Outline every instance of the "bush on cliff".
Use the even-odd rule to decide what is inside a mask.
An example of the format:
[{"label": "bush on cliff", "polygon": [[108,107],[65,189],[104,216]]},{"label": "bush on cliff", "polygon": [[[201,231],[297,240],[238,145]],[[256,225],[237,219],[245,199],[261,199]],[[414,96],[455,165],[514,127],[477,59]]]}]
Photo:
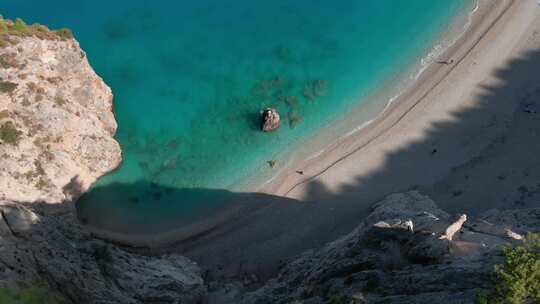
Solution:
[{"label": "bush on cliff", "polygon": [[40,39],[49,40],[69,40],[73,38],[71,30],[64,28],[54,31],[52,31],[47,27],[38,23],[30,25],[26,24],[22,19],[18,18],[14,21],[4,19],[0,14],[0,47],[4,47],[12,43],[12,39],[11,41],[8,36],[27,37],[33,36]]},{"label": "bush on cliff", "polygon": [[46,289],[36,287],[17,292],[5,289],[0,289],[0,304],[59,304],[63,302],[57,297],[50,294]]},{"label": "bush on cliff", "polygon": [[13,123],[11,122],[7,122],[1,126],[0,127],[0,144],[3,143],[14,145],[16,145],[18,142],[20,138],[21,132],[17,130]]},{"label": "bush on cliff", "polygon": [[479,302],[481,303],[512,304],[540,303],[540,234],[529,234],[524,241],[523,245],[515,247],[509,247],[504,250],[505,260],[503,264],[496,266],[495,273],[495,288],[493,294],[489,297],[482,297]]}]

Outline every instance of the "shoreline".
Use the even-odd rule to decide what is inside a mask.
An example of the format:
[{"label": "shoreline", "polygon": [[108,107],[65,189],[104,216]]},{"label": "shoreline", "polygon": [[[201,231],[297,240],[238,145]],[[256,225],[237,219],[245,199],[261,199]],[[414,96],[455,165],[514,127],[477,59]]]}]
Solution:
[{"label": "shoreline", "polygon": [[[346,113],[333,120],[326,126],[320,128],[317,132],[298,142],[292,150],[276,155],[274,159],[285,165],[277,166],[278,173],[272,174],[264,173],[254,174],[248,178],[232,185],[233,191],[247,191],[281,195],[281,193],[274,193],[271,185],[282,178],[283,172],[290,171],[296,174],[296,169],[290,169],[304,163],[303,159],[307,161],[315,160],[320,156],[331,153],[350,138],[365,129],[369,129],[375,121],[387,114],[387,110],[405,94],[414,88],[421,77],[432,65],[437,65],[437,58],[445,56],[448,50],[458,43],[463,36],[467,33],[472,25],[474,16],[480,5],[481,0],[473,0],[474,5],[465,7],[464,11],[452,17],[451,21],[446,27],[428,46],[426,52],[403,70],[392,75],[371,89],[366,96],[357,98],[366,101],[351,107]],[[390,94],[380,93],[393,86],[398,89],[392,89]]]},{"label": "shoreline", "polygon": [[[329,171],[342,161],[348,159],[390,130],[407,115],[422,103],[427,95],[443,82],[448,75],[458,66],[511,8],[517,6],[518,2],[512,1],[492,3],[483,0],[479,0],[477,11],[473,18],[467,31],[448,49],[439,56],[447,58],[454,58],[454,65],[440,65],[434,62],[428,65],[411,87],[406,90],[398,99],[389,104],[379,116],[375,118],[371,124],[343,140],[339,140],[319,155],[304,161],[288,164],[286,169],[270,183],[258,190],[263,193],[294,198],[302,200],[302,195],[298,189],[309,182]],[[207,237],[217,230],[228,229],[223,226],[255,211],[261,212],[261,206],[254,207],[247,204],[238,204],[204,221],[175,230],[152,235],[129,235],[100,230],[92,227],[87,227],[95,236],[120,244],[137,247],[158,247],[185,242],[193,242],[200,238]],[[295,170],[303,170],[306,174],[299,177]]]},{"label": "shoreline", "polygon": [[[380,112],[373,118],[365,122],[312,156],[305,161],[301,160],[289,165],[295,168],[290,170],[285,170],[273,178],[271,182],[256,190],[264,193],[287,196],[298,187],[316,178],[353,154],[358,152],[385,132],[393,127],[408,113],[416,106],[436,87],[443,81],[479,42],[515,2],[509,2],[505,8],[500,11],[502,3],[492,3],[482,0],[478,0],[474,9],[470,11],[469,24],[466,30],[437,57],[442,58],[452,58],[455,62],[450,65],[441,65],[434,60],[423,68],[411,83],[405,85],[405,89],[396,96],[391,98]],[[294,173],[298,170],[309,173],[301,177]],[[359,111],[354,111],[355,113],[344,119],[350,119]],[[479,37],[475,37],[479,32],[483,32]],[[485,19],[494,19],[492,23]],[[489,12],[490,8],[495,12]],[[484,23],[488,23],[487,27]]]},{"label": "shoreline", "polygon": [[[354,151],[340,159],[331,159],[336,153],[327,156],[327,160],[335,160],[334,164],[325,167],[316,162],[320,169],[311,180],[295,186],[294,179],[299,177],[292,171],[302,168],[290,168],[292,177],[281,185],[288,198],[301,204],[274,204],[218,227],[214,231],[191,240],[175,244],[165,250],[182,254],[204,266],[212,278],[232,278],[246,274],[256,274],[262,281],[275,277],[284,261],[323,246],[354,230],[363,219],[371,213],[373,204],[391,194],[416,190],[434,199],[444,211],[457,214],[480,215],[486,211],[538,207],[538,196],[540,192],[540,162],[531,156],[540,151],[539,115],[526,112],[526,105],[531,104],[533,109],[540,107],[540,7],[529,1],[483,1],[469,33],[446,54],[453,52],[454,65],[450,67],[437,65],[430,67],[439,77],[427,77],[428,81],[419,83],[420,88],[413,91],[391,106],[403,111],[390,111],[372,128],[368,128],[355,138],[364,139],[355,147],[341,147]],[[362,137],[368,130],[372,133],[371,139]],[[409,107],[402,105],[403,101],[408,102]]]}]

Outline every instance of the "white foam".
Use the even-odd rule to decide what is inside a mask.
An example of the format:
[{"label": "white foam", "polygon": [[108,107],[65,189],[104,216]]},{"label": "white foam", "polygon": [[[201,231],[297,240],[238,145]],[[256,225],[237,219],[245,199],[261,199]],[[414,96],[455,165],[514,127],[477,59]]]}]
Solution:
[{"label": "white foam", "polygon": [[[398,93],[390,98],[389,98],[382,111],[372,119],[362,123],[362,124],[354,128],[342,136],[337,139],[342,140],[355,134],[366,128],[371,124],[379,117],[386,112],[389,107],[405,92],[414,81],[417,81],[430,65],[439,57],[443,54],[459,40],[465,34],[466,34],[472,23],[473,17],[479,8],[479,0],[475,0],[475,7],[470,12],[462,31],[451,40],[443,41],[433,46],[426,56],[420,59],[419,67],[415,74],[414,72],[399,85]],[[306,160],[309,161],[319,157],[327,151],[329,147],[336,143],[335,141],[329,144],[323,149],[309,156]],[[262,185],[267,185],[277,178],[283,170],[283,169],[274,174],[263,182]],[[284,170],[287,166],[283,166]]]}]

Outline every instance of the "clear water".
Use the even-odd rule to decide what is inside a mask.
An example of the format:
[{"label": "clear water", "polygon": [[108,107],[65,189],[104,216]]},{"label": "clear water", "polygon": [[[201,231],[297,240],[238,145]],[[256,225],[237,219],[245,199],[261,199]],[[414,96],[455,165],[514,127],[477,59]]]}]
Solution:
[{"label": "clear water", "polygon": [[[419,60],[456,15],[473,0],[434,1],[430,0],[285,0],[263,1],[241,0],[154,1],[56,0],[38,1],[0,0],[1,13],[8,18],[22,17],[29,22],[45,23],[52,28],[69,27],[73,30],[98,74],[112,87],[115,97],[115,112],[119,127],[117,137],[123,149],[124,163],[118,170],[100,180],[93,191],[80,201],[80,213],[91,223],[127,231],[140,224],[160,222],[158,229],[165,229],[202,216],[214,208],[243,180],[273,170],[266,161],[283,157],[299,143],[365,100],[372,89]],[[284,123],[278,132],[264,133],[259,131],[259,112],[266,107],[275,107],[281,114]]]}]

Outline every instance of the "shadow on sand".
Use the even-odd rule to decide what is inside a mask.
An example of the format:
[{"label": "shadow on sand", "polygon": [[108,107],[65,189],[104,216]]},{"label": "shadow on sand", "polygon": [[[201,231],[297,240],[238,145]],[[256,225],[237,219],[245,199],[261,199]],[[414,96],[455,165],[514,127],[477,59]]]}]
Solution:
[{"label": "shadow on sand", "polygon": [[[309,181],[307,198],[303,204],[293,204],[291,200],[273,197],[265,207],[235,220],[205,236],[175,246],[178,251],[211,268],[222,269],[224,274],[249,272],[254,271],[260,274],[271,276],[282,260],[311,248],[319,246],[353,230],[369,212],[373,203],[390,193],[417,189],[432,196],[442,208],[454,212],[463,212],[474,214],[494,208],[504,209],[509,208],[538,207],[540,196],[540,158],[535,156],[540,154],[540,113],[533,112],[540,107],[540,50],[526,53],[516,59],[503,63],[493,76],[497,81],[497,85],[476,87],[476,106],[452,114],[451,119],[431,125],[426,136],[401,149],[388,153],[381,168],[364,176],[358,176],[355,183],[344,186],[336,191],[330,191],[323,183],[316,179]],[[512,158],[503,162],[506,156]]]},{"label": "shadow on sand", "polygon": [[[119,232],[136,234],[173,230],[194,224],[199,220],[211,217],[225,210],[234,210],[226,217],[227,225],[211,223],[193,237],[170,246],[165,250],[174,250],[191,258],[210,269],[219,269],[224,274],[235,274],[256,271],[264,277],[273,275],[282,260],[323,244],[351,231],[369,211],[370,204],[388,194],[415,188],[433,195],[442,208],[452,211],[476,213],[492,208],[516,208],[512,198],[503,199],[497,189],[508,192],[507,185],[526,184],[526,191],[522,188],[507,195],[523,195],[524,191],[531,197],[540,193],[540,170],[523,175],[521,169],[540,168],[540,140],[540,113],[528,110],[540,108],[540,51],[533,51],[504,64],[493,76],[498,80],[495,86],[479,86],[476,91],[479,102],[473,107],[452,114],[451,119],[433,124],[426,136],[403,148],[387,153],[383,167],[375,172],[357,178],[355,183],[330,192],[317,178],[308,183],[308,198],[304,201],[256,193],[235,193],[223,190],[197,189],[174,189],[146,183],[116,184],[96,189],[81,198],[77,204],[79,217],[83,223]],[[456,174],[469,174],[461,171],[465,167],[485,166],[490,153],[500,153],[513,144],[527,146],[514,150],[516,162],[510,164],[514,169],[499,165],[502,172],[486,171],[487,176],[464,176],[457,189],[456,183],[446,180]],[[472,201],[479,194],[466,190],[472,185],[485,194],[486,200],[481,202]],[[513,143],[511,139],[517,132],[526,139]],[[483,188],[473,182],[479,179],[489,180]],[[488,145],[475,145],[480,137]],[[455,210],[454,200],[459,200],[460,210]],[[504,170],[515,170],[514,176]],[[192,204],[198,200],[205,204]],[[479,155],[471,160],[469,155]],[[184,218],[188,212],[191,218]],[[441,145],[442,138],[447,144]]]}]

